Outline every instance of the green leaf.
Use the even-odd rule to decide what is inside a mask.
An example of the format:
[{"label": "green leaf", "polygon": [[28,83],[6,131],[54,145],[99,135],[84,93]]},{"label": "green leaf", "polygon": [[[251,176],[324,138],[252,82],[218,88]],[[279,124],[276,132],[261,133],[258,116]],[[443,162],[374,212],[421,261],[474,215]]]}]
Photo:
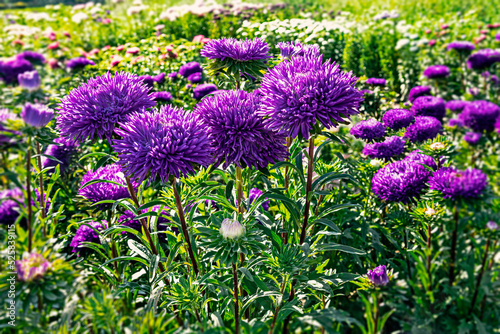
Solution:
[{"label": "green leaf", "polygon": [[340,244],[334,243],[330,243],[322,245],[321,245],[316,248],[317,251],[329,251],[333,250],[340,251],[355,255],[365,255],[366,253],[367,252],[352,247]]}]

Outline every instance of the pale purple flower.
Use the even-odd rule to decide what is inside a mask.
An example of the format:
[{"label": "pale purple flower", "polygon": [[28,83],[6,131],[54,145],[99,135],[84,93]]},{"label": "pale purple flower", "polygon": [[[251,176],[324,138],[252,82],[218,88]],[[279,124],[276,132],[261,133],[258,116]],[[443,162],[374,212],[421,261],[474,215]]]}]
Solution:
[{"label": "pale purple flower", "polygon": [[31,92],[39,89],[41,85],[41,81],[38,73],[35,69],[34,71],[28,71],[18,75],[18,80],[20,87],[27,90]]},{"label": "pale purple flower", "polygon": [[372,270],[368,270],[367,275],[371,283],[377,286],[384,286],[388,284],[389,283],[389,279],[387,274],[387,270],[385,265],[382,265],[377,267]]},{"label": "pale purple flower", "polygon": [[39,128],[45,127],[52,119],[54,116],[54,111],[46,106],[41,104],[34,104],[26,103],[22,111],[21,116],[25,122],[27,124],[34,127]]}]

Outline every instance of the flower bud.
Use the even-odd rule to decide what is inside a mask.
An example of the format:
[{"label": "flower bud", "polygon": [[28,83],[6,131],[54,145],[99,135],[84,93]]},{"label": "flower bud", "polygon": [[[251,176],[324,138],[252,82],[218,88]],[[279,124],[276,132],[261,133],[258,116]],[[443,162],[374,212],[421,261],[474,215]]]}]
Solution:
[{"label": "flower bud", "polygon": [[44,258],[41,254],[31,253],[28,257],[22,260],[16,261],[16,269],[19,280],[27,282],[42,278],[46,272],[50,269],[51,263]]},{"label": "flower bud", "polygon": [[221,235],[226,239],[236,239],[245,235],[246,231],[246,229],[239,221],[231,219],[225,218],[227,219],[224,219],[221,225],[220,230]]},{"label": "flower bud", "polygon": [[377,286],[385,286],[389,281],[388,275],[387,274],[387,270],[385,265],[382,265],[377,267],[372,270],[368,270],[367,275],[371,283]]},{"label": "flower bud", "polygon": [[54,115],[54,111],[46,106],[39,104],[34,104],[26,103],[26,104],[22,111],[21,115],[26,124],[34,127],[41,128],[46,126],[52,119]]},{"label": "flower bud", "polygon": [[498,225],[497,223],[493,221],[489,221],[486,225],[486,227],[490,230],[496,230],[498,229]]}]

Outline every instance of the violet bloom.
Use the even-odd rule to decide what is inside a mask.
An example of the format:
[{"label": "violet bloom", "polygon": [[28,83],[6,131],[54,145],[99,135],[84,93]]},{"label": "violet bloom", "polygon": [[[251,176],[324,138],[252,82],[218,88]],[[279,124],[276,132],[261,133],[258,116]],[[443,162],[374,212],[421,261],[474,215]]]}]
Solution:
[{"label": "violet bloom", "polygon": [[66,64],[67,68],[72,69],[81,69],[89,65],[94,66],[95,64],[94,62],[86,58],[82,57],[78,57],[76,58],[75,58],[68,60]]},{"label": "violet bloom", "polygon": [[372,180],[372,191],[380,199],[390,202],[398,202],[407,203],[418,197],[424,188],[429,177],[429,172],[426,167],[414,162],[402,160],[404,161],[396,161],[377,171]]},{"label": "violet bloom", "polygon": [[[129,192],[127,187],[125,178],[121,168],[118,164],[113,164],[98,168],[96,171],[88,171],[86,175],[82,178],[81,187],[79,190],[78,194],[84,197],[91,202],[95,203],[106,200],[118,200],[124,198],[130,198]],[[112,183],[100,182],[91,184],[83,188],[85,184],[94,180],[106,180],[116,182]],[[137,184],[133,184],[134,188],[137,188]]]},{"label": "violet bloom", "polygon": [[482,135],[481,133],[469,132],[467,132],[464,136],[464,140],[471,145],[477,145]]},{"label": "violet bloom", "polygon": [[374,93],[374,92],[368,89],[362,89],[364,90],[360,90],[360,93],[364,94],[363,95],[364,97],[365,93],[367,95],[373,95]]},{"label": "violet bloom", "polygon": [[499,42],[500,42],[500,33],[499,33],[495,35],[495,40]]},{"label": "violet bloom", "polygon": [[461,119],[457,119],[453,118],[449,120],[448,125],[448,126],[453,127],[463,127],[464,125],[463,121]]},{"label": "violet bloom", "polygon": [[157,105],[152,96],[148,94],[149,89],[138,76],[124,72],[117,72],[114,77],[109,73],[104,74],[103,76],[89,79],[86,83],[73,90],[65,97],[61,101],[59,105],[59,114],[57,118],[57,128],[64,137],[70,138],[79,143],[83,142],[86,138],[94,139],[96,136],[101,139],[111,139],[116,124],[125,120],[128,115],[137,111]]},{"label": "violet bloom", "polygon": [[26,50],[28,51],[24,51],[16,56],[18,58],[24,59],[32,63],[37,64],[41,64],[45,62],[45,56],[42,54],[37,52]]},{"label": "violet bloom", "polygon": [[157,84],[162,84],[165,80],[165,78],[166,74],[162,72],[163,73],[160,73],[152,77],[154,82],[159,83]]},{"label": "violet bloom", "polygon": [[460,100],[453,100],[446,102],[445,107],[445,108],[450,110],[454,112],[460,112],[471,102]]},{"label": "violet bloom", "polygon": [[7,84],[14,83],[12,82],[17,82],[19,74],[29,71],[33,71],[34,69],[33,65],[27,60],[23,58],[10,58],[0,62],[0,78]]},{"label": "violet bloom", "polygon": [[284,136],[276,133],[266,126],[261,116],[257,114],[261,102],[258,94],[239,90],[235,91],[228,91],[203,99],[196,107],[194,113],[200,117],[206,125],[208,136],[218,164],[224,162],[223,168],[227,168],[231,163],[242,168],[248,167],[257,169],[267,167],[269,163],[273,163],[284,160],[288,155],[286,147],[286,140]]},{"label": "violet bloom", "polygon": [[281,63],[266,73],[262,80],[260,91],[263,96],[259,114],[265,118],[265,123],[275,130],[287,136],[294,138],[300,134],[307,139],[311,130],[318,122],[328,128],[335,126],[348,120],[350,116],[359,113],[358,109],[364,95],[355,88],[357,79],[350,73],[343,72],[338,65],[329,61],[323,62],[321,56],[316,58],[310,57],[294,57]]},{"label": "violet bloom", "polygon": [[366,84],[376,86],[385,86],[386,84],[386,79],[382,78],[369,78],[366,80]]},{"label": "violet bloom", "polygon": [[444,199],[450,198],[450,199],[455,200],[459,198],[469,199],[478,197],[487,186],[487,176],[480,170],[476,169],[458,170],[452,167],[443,167],[434,173],[429,180],[430,189],[436,190],[442,193]]},{"label": "violet bloom", "polygon": [[44,127],[51,121],[54,116],[54,111],[46,106],[41,104],[34,104],[26,103],[21,113],[21,116],[25,122],[27,124],[36,128],[40,128]]},{"label": "violet bloom", "polygon": [[170,80],[175,82],[176,80],[177,82],[178,77],[178,73],[176,72],[172,72],[167,75],[167,76]]},{"label": "violet bloom", "polygon": [[198,83],[202,81],[202,73],[198,72],[199,73],[194,73],[190,75],[187,79],[189,82],[194,83]]},{"label": "violet bloom", "polygon": [[[256,200],[263,194],[263,191],[257,188],[251,188],[249,192],[249,202],[251,206],[254,202]],[[266,201],[262,203],[261,206],[263,210],[268,211],[269,209],[269,201]]]},{"label": "violet bloom", "polygon": [[414,122],[415,117],[412,112],[406,109],[391,109],[386,111],[382,119],[385,126],[397,131],[408,126]]},{"label": "violet bloom", "polygon": [[153,98],[153,100],[163,102],[170,102],[173,98],[171,93],[166,91],[163,91],[159,92],[155,92],[151,94]]},{"label": "violet bloom", "polygon": [[15,261],[16,270],[17,274],[17,278],[21,281],[26,282],[33,282],[31,281],[42,279],[48,270],[51,269],[51,263],[44,258],[41,254],[36,253],[32,253],[20,260]]},{"label": "violet bloom", "polygon": [[415,123],[407,127],[404,137],[409,139],[413,143],[425,141],[426,140],[435,138],[442,130],[442,125],[440,121],[433,117],[429,116],[417,116],[415,119]]},{"label": "violet bloom", "polygon": [[42,164],[43,168],[54,167],[60,164],[60,173],[64,175],[68,168],[71,161],[72,156],[76,153],[76,149],[78,145],[74,142],[63,137],[54,139],[54,144],[49,144],[44,154],[56,158],[58,161],[45,157],[42,158],[43,160]]},{"label": "violet bloom", "polygon": [[447,46],[447,50],[455,50],[461,52],[469,52],[475,49],[475,47],[474,43],[466,41],[456,41],[449,43]]},{"label": "violet bloom", "polygon": [[350,134],[359,139],[363,139],[368,141],[372,141],[375,139],[383,137],[385,134],[385,126],[373,118],[368,120],[360,121],[351,128]]},{"label": "violet bloom", "polygon": [[394,136],[386,138],[384,142],[369,144],[365,145],[362,153],[367,156],[371,158],[386,159],[399,155],[404,151],[405,141],[401,137]]},{"label": "violet bloom", "polygon": [[368,270],[367,274],[368,278],[373,285],[380,286],[384,286],[388,284],[389,283],[389,279],[387,274],[387,270],[385,265],[382,265],[377,267],[372,270]]},{"label": "violet bloom", "polygon": [[91,249],[86,249],[85,245],[81,244],[84,242],[100,244],[100,239],[98,231],[100,231],[107,228],[107,223],[103,221],[104,222],[87,222],[81,225],[77,230],[70,244],[73,249],[72,252],[78,254],[78,258],[86,253]]},{"label": "violet bloom", "polygon": [[316,45],[302,44],[299,42],[281,42],[276,45],[280,50],[280,53],[283,58],[289,59],[295,56],[303,56],[318,57],[320,54],[320,48]]},{"label": "violet bloom", "polygon": [[492,221],[488,221],[486,225],[486,228],[493,231],[497,230],[499,226],[498,225],[496,222]]},{"label": "violet bloom", "polygon": [[185,64],[181,66],[179,70],[179,74],[185,78],[189,77],[190,75],[195,73],[199,73],[203,72],[203,70],[201,66],[198,62],[194,62],[194,61]]},{"label": "violet bloom", "polygon": [[500,61],[500,52],[495,50],[489,49],[482,49],[468,57],[467,61],[467,65],[469,69],[479,70],[483,70],[488,68],[495,63]]},{"label": "violet bloom", "polygon": [[444,78],[448,77],[450,73],[450,71],[448,67],[444,65],[434,65],[428,67],[424,70],[423,75],[429,79],[433,79]]},{"label": "violet bloom", "polygon": [[425,165],[430,167],[434,169],[434,170],[438,168],[437,167],[435,160],[430,156],[424,154],[419,150],[415,150],[407,155],[403,160],[404,161],[412,162],[413,163]]},{"label": "violet bloom", "polygon": [[120,129],[116,129],[115,133],[122,138],[114,140],[113,147],[119,157],[119,163],[128,177],[132,176],[141,183],[147,176],[152,181],[157,178],[161,179],[163,183],[167,183],[171,175],[179,178],[182,174],[186,176],[194,173],[196,165],[208,166],[213,162],[212,151],[205,127],[197,116],[193,114],[166,104],[160,108],[159,113],[155,110],[151,112],[139,112],[132,115],[124,122],[120,124]]},{"label": "violet bloom", "polygon": [[154,87],[154,80],[152,76],[148,75],[142,75],[138,77],[142,80],[143,84],[147,86],[150,90]]},{"label": "violet bloom", "polygon": [[28,71],[18,75],[18,80],[20,87],[27,90],[31,92],[39,89],[41,85],[41,81],[38,73],[35,69],[34,71]]},{"label": "violet bloom", "polygon": [[409,101],[412,102],[417,98],[421,96],[428,96],[432,95],[431,90],[432,92],[431,87],[427,86],[416,86],[411,89],[409,95]]},{"label": "violet bloom", "polygon": [[429,96],[422,96],[415,99],[411,108],[411,112],[416,116],[431,116],[441,121],[446,113],[445,103],[443,99],[437,97]]},{"label": "violet bloom", "polygon": [[269,46],[265,41],[259,38],[252,40],[248,39],[244,40],[239,40],[229,37],[230,38],[222,37],[223,38],[211,40],[205,44],[200,52],[201,56],[211,59],[218,59],[222,61],[229,59],[240,62],[265,60],[272,58],[269,54]]},{"label": "violet bloom", "polygon": [[20,214],[21,209],[18,202],[23,203],[24,197],[22,191],[18,188],[14,188],[0,191],[0,225],[10,225],[15,223],[18,218]]},{"label": "violet bloom", "polygon": [[483,100],[477,100],[479,101],[474,101],[468,104],[460,115],[460,119],[464,122],[465,126],[466,126],[472,129],[476,132],[482,133],[483,131],[490,132],[494,130],[495,122],[500,115],[500,107],[497,105],[491,102]]},{"label": "violet bloom", "polygon": [[199,100],[200,100],[207,95],[212,93],[217,90],[217,86],[214,84],[202,84],[196,86],[193,91],[193,95],[194,99]]}]

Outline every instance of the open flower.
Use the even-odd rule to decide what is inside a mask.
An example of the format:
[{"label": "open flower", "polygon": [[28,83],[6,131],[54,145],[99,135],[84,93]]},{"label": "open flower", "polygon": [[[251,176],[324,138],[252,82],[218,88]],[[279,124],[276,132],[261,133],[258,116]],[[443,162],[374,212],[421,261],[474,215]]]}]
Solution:
[{"label": "open flower", "polygon": [[372,270],[368,270],[367,275],[371,283],[377,286],[384,286],[389,283],[389,279],[387,274],[387,270],[385,265],[382,265],[377,267]]},{"label": "open flower", "polygon": [[50,122],[54,116],[54,111],[46,106],[41,104],[34,104],[26,103],[22,111],[21,115],[26,124],[37,128],[41,128],[46,126]]}]

